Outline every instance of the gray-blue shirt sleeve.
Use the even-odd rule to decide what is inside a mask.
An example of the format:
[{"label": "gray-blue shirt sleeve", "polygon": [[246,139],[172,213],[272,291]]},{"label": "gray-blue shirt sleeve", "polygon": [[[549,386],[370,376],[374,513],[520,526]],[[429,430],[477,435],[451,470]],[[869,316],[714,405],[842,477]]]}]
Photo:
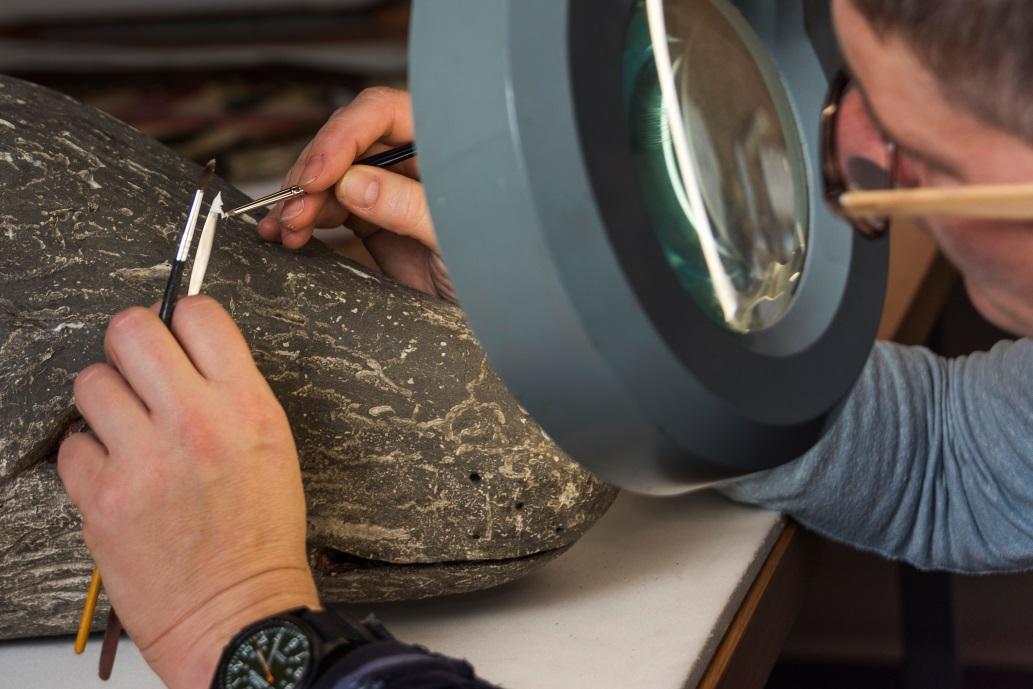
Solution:
[{"label": "gray-blue shirt sleeve", "polygon": [[866,368],[828,435],[809,453],[788,465],[727,484],[720,490],[733,499],[785,512],[807,527],[833,539],[923,568],[978,573],[1033,569],[1033,340],[997,344],[992,351],[955,359],[940,358],[925,349],[878,343]]}]

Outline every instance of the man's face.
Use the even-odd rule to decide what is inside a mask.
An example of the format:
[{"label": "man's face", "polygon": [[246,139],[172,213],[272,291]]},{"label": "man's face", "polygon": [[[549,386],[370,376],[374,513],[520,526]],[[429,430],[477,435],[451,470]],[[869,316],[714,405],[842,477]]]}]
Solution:
[{"label": "man's face", "polygon": [[[942,187],[975,184],[1033,183],[1033,146],[1019,137],[980,123],[959,104],[951,104],[940,91],[936,78],[898,36],[878,36],[849,0],[832,0],[837,33],[851,69],[861,88],[856,103],[844,103],[841,127],[848,132],[870,132],[867,142],[854,142],[854,146],[883,146],[881,138],[874,133],[880,129],[902,147],[902,186]],[[1017,223],[930,217],[923,223],[962,272],[974,304],[992,323],[1020,335],[1033,336],[1033,222]]]}]

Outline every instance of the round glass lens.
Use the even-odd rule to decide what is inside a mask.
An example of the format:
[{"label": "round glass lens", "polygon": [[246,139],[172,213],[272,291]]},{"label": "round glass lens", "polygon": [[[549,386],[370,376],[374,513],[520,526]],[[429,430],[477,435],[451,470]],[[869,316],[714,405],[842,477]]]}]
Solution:
[{"label": "round glass lens", "polygon": [[794,115],[776,69],[761,42],[738,11],[725,0],[639,0],[630,23],[625,57],[625,97],[638,176],[655,231],[668,261],[680,282],[710,316],[736,333],[756,332],[775,325],[788,312],[801,277],[808,243],[809,205],[806,162]]}]

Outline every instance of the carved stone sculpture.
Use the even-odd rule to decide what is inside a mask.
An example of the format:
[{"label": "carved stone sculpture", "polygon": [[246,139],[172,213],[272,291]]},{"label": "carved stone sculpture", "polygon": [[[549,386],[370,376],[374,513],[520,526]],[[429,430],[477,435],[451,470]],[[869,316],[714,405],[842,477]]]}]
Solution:
[{"label": "carved stone sculpture", "polygon": [[[311,562],[325,601],[368,602],[433,596],[488,587],[519,577],[562,553],[606,511],[616,492],[575,465],[520,408],[491,368],[458,308],[405,288],[342,259],[317,242],[296,253],[263,242],[256,235],[253,217],[222,223],[204,290],[229,308],[248,339],[258,363],[290,416],[301,456],[308,506]],[[169,269],[168,260],[191,198],[198,168],[126,125],[53,92],[17,80],[0,79],[0,638],[66,633],[74,630],[92,564],[80,538],[80,516],[67,500],[52,463],[61,438],[78,421],[70,392],[76,372],[102,357],[102,337],[110,317],[127,306],[157,302]],[[215,179],[208,195],[221,191],[229,208],[246,200],[238,191]]]}]

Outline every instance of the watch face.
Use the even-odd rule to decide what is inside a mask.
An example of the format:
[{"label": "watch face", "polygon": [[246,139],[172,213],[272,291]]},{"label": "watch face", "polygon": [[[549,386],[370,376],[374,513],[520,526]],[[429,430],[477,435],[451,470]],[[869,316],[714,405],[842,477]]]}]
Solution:
[{"label": "watch face", "polygon": [[262,626],[239,640],[230,657],[226,660],[222,669],[222,688],[227,689],[296,689],[301,687],[312,663],[312,645],[310,639],[299,627],[284,621],[271,621],[268,625]]}]

